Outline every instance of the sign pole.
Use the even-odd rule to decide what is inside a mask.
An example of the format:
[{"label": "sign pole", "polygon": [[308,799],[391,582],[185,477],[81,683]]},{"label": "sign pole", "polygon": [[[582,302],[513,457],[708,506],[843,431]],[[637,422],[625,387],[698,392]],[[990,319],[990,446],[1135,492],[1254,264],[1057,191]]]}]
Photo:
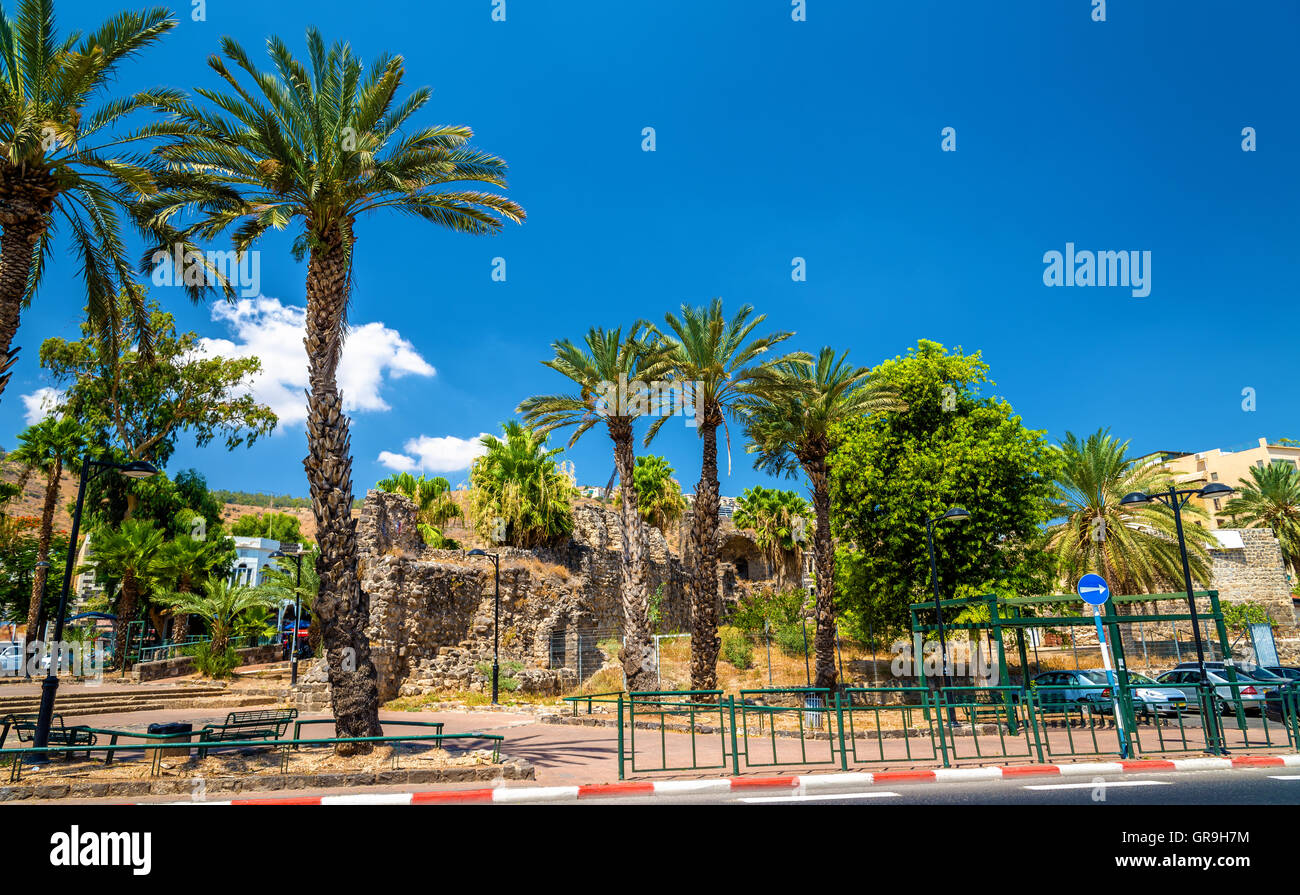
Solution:
[{"label": "sign pole", "polygon": [[1103,628],[1101,606],[1105,605],[1109,598],[1109,585],[1101,576],[1090,573],[1083,576],[1077,584],[1076,589],[1080,597],[1092,607],[1099,645],[1105,667],[1108,682],[1112,695],[1112,700],[1121,757],[1128,758],[1130,754],[1130,746],[1111,653],[1111,648]]}]

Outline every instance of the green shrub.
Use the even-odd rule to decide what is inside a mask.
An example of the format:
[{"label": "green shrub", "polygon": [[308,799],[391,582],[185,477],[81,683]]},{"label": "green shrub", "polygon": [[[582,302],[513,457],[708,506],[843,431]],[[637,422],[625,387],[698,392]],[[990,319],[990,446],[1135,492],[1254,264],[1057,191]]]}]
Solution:
[{"label": "green shrub", "polygon": [[779,627],[797,624],[804,604],[809,596],[803,589],[794,589],[778,592],[770,589],[751,594],[740,601],[733,613],[730,622],[742,631],[752,635],[761,635],[764,630],[764,621],[767,620],[774,631]]},{"label": "green shrub", "polygon": [[753,646],[748,636],[734,627],[725,627],[720,629],[721,639],[721,649],[724,659],[739,670],[749,669],[753,663]]},{"label": "green shrub", "polygon": [[[513,676],[523,668],[523,663],[515,660],[508,660],[500,663],[498,683],[500,689],[509,692],[517,690],[520,686],[520,682]],[[492,664],[489,660],[475,664],[475,670],[490,684],[492,677]]]},{"label": "green shrub", "polygon": [[201,642],[186,650],[194,657],[194,666],[202,675],[215,679],[222,679],[230,677],[233,670],[241,664],[242,660],[233,647],[228,647],[223,654],[213,654],[210,642]]},{"label": "green shrub", "polygon": [[780,650],[787,656],[801,656],[805,654],[805,640],[804,629],[799,621],[779,624],[773,632],[773,640]]}]

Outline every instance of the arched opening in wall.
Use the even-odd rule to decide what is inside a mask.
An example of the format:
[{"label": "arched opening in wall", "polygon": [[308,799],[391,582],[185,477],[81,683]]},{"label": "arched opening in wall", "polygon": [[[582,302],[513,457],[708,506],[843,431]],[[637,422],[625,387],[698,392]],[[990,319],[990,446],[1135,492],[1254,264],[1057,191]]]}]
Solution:
[{"label": "arched opening in wall", "polygon": [[734,561],[737,577],[743,580],[750,580],[749,563],[747,558],[743,557],[737,557]]}]

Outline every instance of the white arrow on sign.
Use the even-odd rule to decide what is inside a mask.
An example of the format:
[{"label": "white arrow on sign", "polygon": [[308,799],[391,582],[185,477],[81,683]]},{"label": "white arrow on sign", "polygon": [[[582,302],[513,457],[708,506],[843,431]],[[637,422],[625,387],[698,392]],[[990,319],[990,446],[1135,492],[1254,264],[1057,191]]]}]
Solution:
[{"label": "white arrow on sign", "polygon": [[1107,589],[1102,586],[1097,586],[1091,587],[1083,586],[1078,589],[1082,592],[1106,593]]}]

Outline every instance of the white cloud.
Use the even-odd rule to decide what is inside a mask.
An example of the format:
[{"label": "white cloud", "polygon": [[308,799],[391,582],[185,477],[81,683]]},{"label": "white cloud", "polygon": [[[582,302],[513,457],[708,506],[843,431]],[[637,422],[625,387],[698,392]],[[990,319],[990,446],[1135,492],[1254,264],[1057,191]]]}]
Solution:
[{"label": "white cloud", "polygon": [[[234,339],[201,338],[200,349],[208,355],[230,357],[257,356],[261,361],[262,371],[249,381],[249,391],[259,402],[269,405],[285,426],[306,422],[307,410],[305,393],[309,382],[306,352],[303,344],[306,308],[283,304],[277,299],[262,297],[229,303],[220,300],[211,307],[213,320],[225,323],[232,332]],[[400,333],[377,321],[350,328],[345,341],[337,376],[346,411],[386,411],[392,408],[380,394],[386,378],[393,381],[408,376],[433,377],[437,372]]]},{"label": "white cloud", "polygon": [[63,396],[62,392],[51,387],[43,387],[30,394],[19,396],[25,408],[24,420],[27,426],[33,425],[52,415]]},{"label": "white cloud", "polygon": [[395,471],[415,473],[422,469],[426,473],[445,473],[467,469],[475,458],[486,452],[480,440],[488,433],[482,433],[474,438],[464,439],[451,436],[433,437],[424,435],[408,440],[403,448],[405,455],[383,450],[377,460],[386,467]]}]

